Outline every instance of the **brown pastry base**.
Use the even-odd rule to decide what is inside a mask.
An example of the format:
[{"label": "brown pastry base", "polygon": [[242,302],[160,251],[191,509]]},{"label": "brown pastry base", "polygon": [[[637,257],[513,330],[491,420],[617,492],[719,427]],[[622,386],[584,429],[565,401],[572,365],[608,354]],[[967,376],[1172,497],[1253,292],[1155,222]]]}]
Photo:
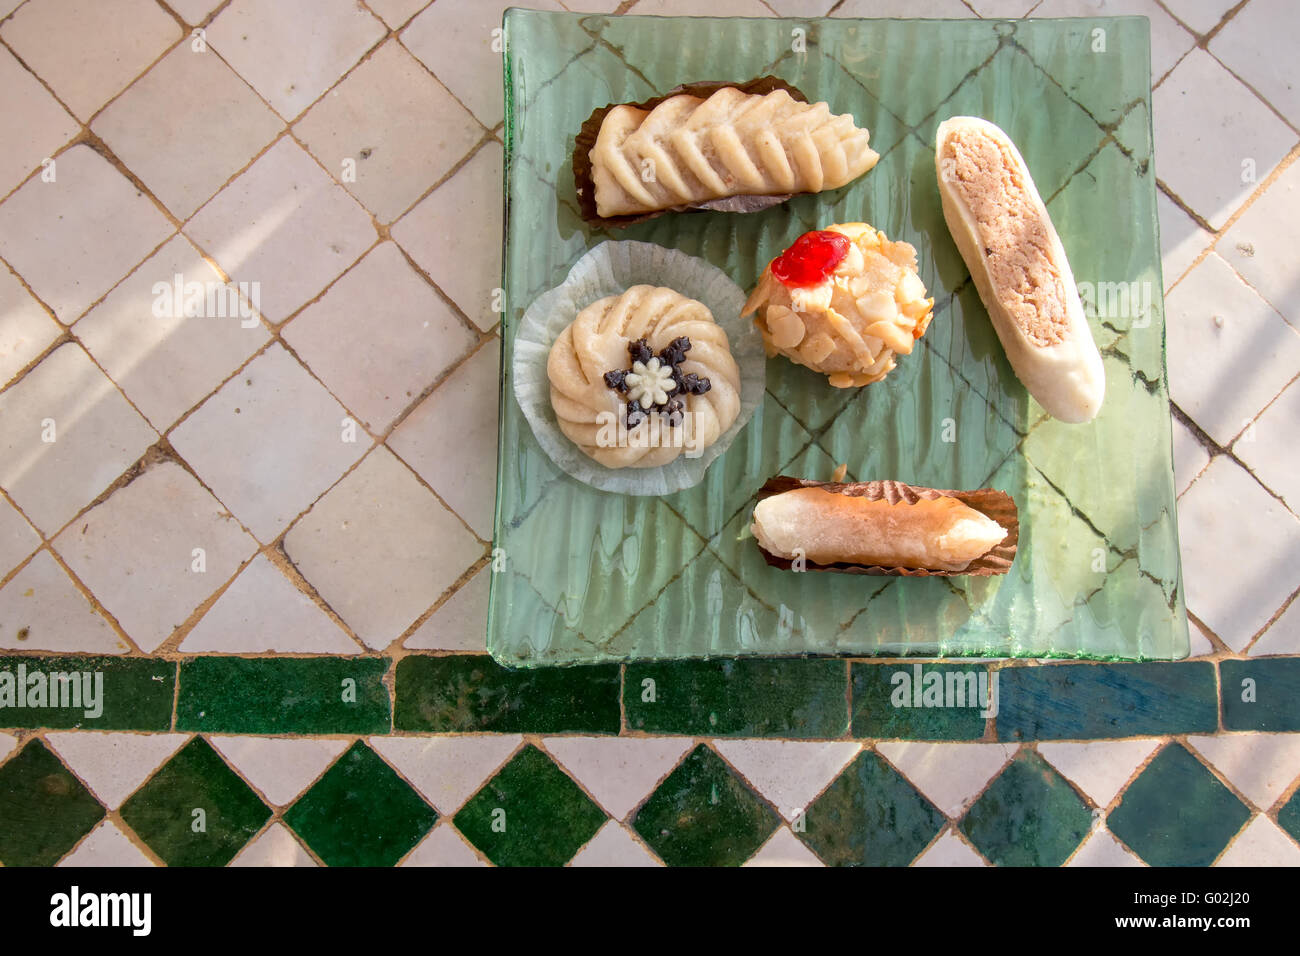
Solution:
[{"label": "brown pastry base", "polygon": [[[937,577],[1005,575],[1010,569],[1017,551],[1019,527],[1018,510],[1013,499],[1004,492],[993,489],[981,489],[973,491],[940,490],[914,486],[893,480],[843,483],[817,481],[786,476],[777,476],[768,480],[756,495],[759,500],[799,488],[818,487],[830,492],[876,500],[885,499],[892,503],[951,497],[984,514],[1007,530],[1007,537],[992,549],[972,562],[961,572],[840,563],[822,565],[809,561],[804,563],[804,571],[822,571],[879,576]],[[794,562],[790,559],[777,557],[756,544],[770,566],[790,571]]]},{"label": "brown pastry base", "polygon": [[582,125],[576,137],[572,160],[576,193],[582,218],[590,225],[622,228],[672,212],[694,211],[757,212],[786,201],[795,194],[746,195],[727,197],[696,204],[681,205],[642,214],[601,218],[597,211],[589,154],[596,142],[602,122],[609,111],[618,105],[627,105],[648,111],[673,96],[687,94],[705,98],[723,87],[733,87],[744,93],[763,95],[778,89],[784,90],[799,102],[807,102],[807,97],[799,90],[778,77],[768,75],[742,83],[723,81],[705,81],[683,84],[664,94],[638,103],[626,104],[616,103],[597,108]]}]

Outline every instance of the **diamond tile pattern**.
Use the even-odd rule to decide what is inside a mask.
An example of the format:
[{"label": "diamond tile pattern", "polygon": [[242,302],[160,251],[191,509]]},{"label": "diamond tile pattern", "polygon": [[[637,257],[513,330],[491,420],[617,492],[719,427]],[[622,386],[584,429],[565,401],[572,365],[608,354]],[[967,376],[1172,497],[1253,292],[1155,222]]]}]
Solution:
[{"label": "diamond tile pattern", "polygon": [[488,782],[455,816],[455,826],[495,864],[502,866],[533,866],[558,865],[570,859],[604,824],[606,817],[603,811],[539,749],[528,745]]},{"label": "diamond tile pattern", "polygon": [[437,813],[423,801],[415,791],[362,742],[357,741],[285,815],[285,822],[330,866],[391,866],[407,853],[437,821]]},{"label": "diamond tile pattern", "polygon": [[702,745],[691,752],[637,812],[631,824],[650,847],[670,866],[722,865],[733,866],[742,864],[764,843],[780,822],[778,814],[758,797],[715,752]]},{"label": "diamond tile pattern", "polygon": [[272,813],[245,782],[229,768],[204,739],[196,737],[176,754],[162,769],[121,807],[121,818],[170,866],[224,866],[259,830]]},{"label": "diamond tile pattern", "polygon": [[[699,534],[690,552],[651,566],[620,537],[598,561],[663,593],[646,615],[609,589],[568,596],[567,576],[587,555],[521,587],[510,555],[489,552],[497,446],[498,323],[524,302],[501,302],[501,58],[493,31],[506,4],[454,0],[168,0],[187,25],[206,23],[204,50],[153,0],[0,0],[0,89],[0,641],[0,864],[483,865],[1154,864],[1296,864],[1300,841],[1295,744],[1296,608],[1294,475],[1297,196],[1295,64],[1276,25],[1284,0],[1048,0],[1036,14],[1145,15],[1152,29],[1155,97],[1126,111],[1106,101],[1086,35],[1030,22],[971,34],[980,47],[934,65],[935,77],[866,68],[879,33],[855,23],[849,49],[813,49],[808,75],[850,77],[874,103],[872,142],[887,153],[874,177],[911,177],[908,207],[840,202],[837,218],[930,215],[933,125],[951,112],[984,112],[1010,102],[957,67],[964,56],[993,57],[1008,76],[1047,87],[1048,134],[1105,146],[1081,169],[1040,167],[1032,136],[1022,144],[1065,235],[1070,207],[1113,217],[1128,200],[1110,187],[1148,165],[1144,128],[1154,114],[1173,400],[1193,425],[1174,424],[1186,592],[1177,594],[1212,634],[1200,664],[1064,664],[1002,668],[1002,711],[988,721],[972,708],[890,708],[896,663],[821,661],[656,670],[637,665],[509,671],[482,654],[489,589],[510,587],[526,626],[586,601],[636,625],[633,653],[684,627],[682,565],[716,554],[721,572],[746,581],[743,506],[760,460],[730,455],[698,495],[672,495],[661,519]],[[895,385],[960,373],[971,423],[989,426],[988,473],[1028,455],[1070,498],[1068,548],[1085,552],[1112,516],[1082,463],[1042,455],[1052,424],[998,383],[1009,374],[955,250],[942,234],[921,242],[922,271],[944,309]],[[868,404],[766,400],[752,430],[792,468],[815,474],[855,458],[863,428],[888,442],[895,411],[881,392]],[[648,47],[648,33],[614,17],[558,29],[575,58],[563,69],[611,99],[639,99],[684,77],[620,69]],[[1034,0],[861,4],[851,0],[839,16],[1022,16]],[[707,611],[763,634],[788,632],[798,596],[775,588]],[[213,288],[243,283],[237,314],[164,308],[159,290],[177,277]],[[1160,350],[1113,321],[1099,333],[1110,360],[1159,378]],[[104,676],[103,713],[59,705],[60,673]],[[546,196],[568,175],[563,137],[550,137],[529,184]],[[711,12],[821,16],[830,2],[738,0]],[[560,260],[573,260],[587,240],[572,209],[554,198]],[[1110,279],[1127,250],[1122,242],[1076,263],[1079,279]],[[527,475],[521,521],[554,489],[555,469]],[[948,588],[934,612],[961,628],[969,594]],[[1038,612],[1042,639],[1074,613],[1068,601]],[[796,369],[772,366],[773,396],[797,394]],[[1206,51],[1167,12],[1202,35],[1235,8]],[[819,226],[812,206],[794,202],[791,230]],[[1144,551],[1142,569],[1160,578],[1172,555]],[[642,234],[672,244],[671,216]],[[686,49],[671,69],[711,66]],[[632,12],[672,12],[678,4],[641,1]],[[869,623],[831,607],[838,626]],[[609,14],[614,2],[566,3]],[[559,278],[533,270],[536,290]]]}]

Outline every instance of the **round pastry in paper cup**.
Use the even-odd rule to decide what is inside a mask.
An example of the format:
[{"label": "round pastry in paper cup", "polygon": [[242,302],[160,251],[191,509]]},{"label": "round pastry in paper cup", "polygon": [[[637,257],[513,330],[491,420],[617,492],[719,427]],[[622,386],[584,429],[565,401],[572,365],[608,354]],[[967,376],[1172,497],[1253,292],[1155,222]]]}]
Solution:
[{"label": "round pastry in paper cup", "polygon": [[[750,420],[764,393],[766,358],[760,334],[752,324],[740,316],[746,295],[727,275],[708,262],[673,249],[636,241],[607,241],[586,253],[573,267],[562,284],[538,297],[526,310],[516,331],[511,366],[515,396],[544,452],[567,474],[600,490],[633,495],[664,495],[695,486]],[[739,408],[730,424],[708,444],[694,431],[691,419],[677,426],[669,404],[628,428],[629,417],[603,423],[622,443],[639,428],[657,428],[664,450],[676,445],[680,453],[665,463],[646,466],[611,467],[593,458],[562,430],[553,400],[548,366],[553,348],[562,336],[574,336],[571,326],[587,306],[612,297],[623,297],[618,304],[626,308],[628,298],[673,298],[672,293],[708,308],[712,322],[695,303],[675,303],[690,312],[690,322],[673,326],[697,331],[698,344],[677,340],[644,344],[638,356],[635,341],[607,342],[611,377],[599,383],[626,413],[634,411],[633,398],[655,372],[666,377],[678,373],[683,344],[687,350],[679,369],[688,369],[692,394],[679,393],[684,402],[720,400],[708,396],[707,372],[724,364],[722,352],[728,351],[738,373]],[[716,329],[725,331],[725,344]]]}]

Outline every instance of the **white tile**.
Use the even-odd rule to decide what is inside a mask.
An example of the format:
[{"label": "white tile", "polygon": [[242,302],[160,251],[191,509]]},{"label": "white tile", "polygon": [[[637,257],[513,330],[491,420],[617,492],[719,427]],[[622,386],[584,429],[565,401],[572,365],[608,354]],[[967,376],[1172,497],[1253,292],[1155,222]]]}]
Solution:
[{"label": "white tile", "polygon": [[1293,512],[1300,513],[1300,448],[1295,439],[1295,428],[1300,419],[1300,382],[1294,382],[1262,413],[1253,428],[1248,429],[1234,444],[1232,450],[1255,474],[1266,487],[1283,497]]},{"label": "white tile", "polygon": [[485,653],[487,649],[487,595],[491,582],[491,564],[486,564],[462,585],[402,643],[409,650],[458,650],[471,653]]},{"label": "white tile", "polygon": [[186,743],[190,736],[182,733],[139,734],[135,733],[105,733],[76,731],[46,733],[46,741],[59,755],[67,765],[90,789],[109,810],[115,810]]},{"label": "white tile", "polygon": [[[396,428],[387,442],[482,539],[491,540],[495,505],[499,392],[499,341],[492,337],[442,383]],[[446,454],[451,447],[457,450],[454,456]]]},{"label": "white tile", "polygon": [[[977,15],[961,0],[846,0],[840,6],[836,7],[831,15],[835,17],[856,17],[873,18],[888,17],[953,19],[972,18]],[[784,8],[790,3],[778,1],[770,4],[784,16],[788,15]]]},{"label": "white tile", "polygon": [[285,536],[284,548],[291,561],[349,627],[372,649],[384,649],[415,621],[475,561],[484,554],[485,549],[387,449],[380,447],[319,501]]},{"label": "white tile", "polygon": [[1241,280],[1217,254],[1211,253],[1166,298],[1166,333],[1170,390],[1173,401],[1222,446],[1227,446],[1292,379],[1300,367],[1300,334]]},{"label": "white tile", "polygon": [[214,9],[222,5],[223,0],[167,0],[168,6],[179,15],[188,24],[196,26],[204,21]]},{"label": "white tile", "polygon": [[1123,787],[1159,744],[1158,740],[1139,739],[1120,741],[1100,741],[1089,743],[1039,743],[1038,748],[1039,754],[1091,798],[1100,807],[1107,807]]},{"label": "white tile", "polygon": [[1295,249],[1300,246],[1300,162],[1293,162],[1221,237],[1216,249],[1255,289],[1295,327],[1300,329],[1300,283],[1295,282]]},{"label": "white tile", "polygon": [[501,288],[502,170],[502,146],[492,139],[450,178],[393,226],[392,235],[417,263],[482,331],[490,329],[499,321],[497,289]]},{"label": "white tile", "polygon": [[47,534],[53,534],[124,472],[158,437],[75,342],[57,348],[23,378],[0,396],[0,483],[34,524]]},{"label": "white tile", "polygon": [[788,820],[797,818],[858,754],[862,746],[855,742],[815,742],[737,739],[716,741],[717,750]]},{"label": "white tile", "polygon": [[1219,648],[1211,641],[1209,633],[1200,625],[1193,620],[1189,620],[1189,649],[1188,660],[1208,656],[1217,652]]},{"label": "white tile", "polygon": [[0,29],[0,35],[38,76],[42,77],[78,117],[85,121],[182,36],[179,25],[152,0],[119,0],[110,4],[92,0],[41,0],[24,4]]},{"label": "white tile", "polygon": [[1237,4],[1240,0],[1163,0],[1164,6],[1178,19],[1188,27],[1202,35],[1209,33],[1222,19],[1228,10]]},{"label": "white tile", "polygon": [[1027,15],[1041,0],[968,0],[969,4],[981,17],[990,18],[1019,18]]},{"label": "white tile", "polygon": [[947,831],[911,864],[920,867],[985,867],[991,865],[952,831]]},{"label": "white tile", "polygon": [[284,124],[241,79],[210,50],[195,51],[190,43],[181,43],[97,117],[91,127],[135,175],[139,177],[178,219],[186,219],[282,130]]},{"label": "white tile", "polygon": [[385,33],[385,25],[353,0],[233,0],[207,28],[207,40],[286,120],[297,116],[351,68]]},{"label": "white tile", "polygon": [[440,821],[433,829],[399,865],[403,867],[484,867],[488,866],[451,825]]},{"label": "white tile", "polygon": [[945,814],[956,819],[1015,754],[1017,746],[1013,744],[991,743],[951,743],[881,742],[876,749]]},{"label": "white tile", "polygon": [[1214,237],[1203,229],[1181,208],[1170,199],[1163,190],[1157,189],[1157,207],[1159,220],[1163,283],[1166,292],[1181,278],[1199,254],[1213,242]]},{"label": "white tile", "polygon": [[[825,0],[767,0],[767,5],[781,17],[818,17],[827,15],[831,7],[835,5],[835,0],[829,3]],[[891,16],[887,13],[877,14],[842,13],[838,9],[835,15],[850,16]],[[846,0],[845,6],[860,6],[863,0]],[[569,9],[574,9],[572,3],[568,3]],[[967,16],[973,16],[968,9]],[[961,0],[952,0],[959,4]],[[919,0],[918,5],[924,1]]]},{"label": "white tile", "polygon": [[244,778],[255,787],[276,807],[288,806],[327,770],[349,744],[346,740],[315,738],[286,738],[231,736],[213,736],[208,740]]},{"label": "white tile", "polygon": [[177,234],[76,323],[75,334],[153,426],[163,432],[210,393],[270,338],[249,300],[239,297],[237,285],[227,284],[185,237]]},{"label": "white tile", "polygon": [[657,784],[669,774],[692,745],[690,738],[626,739],[603,737],[557,737],[544,739],[546,749],[596,800],[614,819],[623,820],[653,792]]},{"label": "white tile", "polygon": [[9,192],[80,131],[80,125],[14,57],[7,49],[0,48],[0,196]]},{"label": "white tile", "polygon": [[1173,434],[1173,450],[1175,473],[1175,486],[1176,494],[1181,495],[1209,462],[1210,454],[1192,431],[1176,418],[1172,419]]},{"label": "white tile", "polygon": [[1300,560],[1300,522],[1257,484],[1249,474],[1226,456],[1218,456],[1178,502],[1178,521],[1188,608],[1202,620],[1234,651],[1240,652],[1289,596],[1296,583],[1286,575],[1275,573],[1278,568],[1294,567]]},{"label": "white tile", "polygon": [[703,5],[697,0],[638,0],[634,9],[629,12],[641,15],[672,16],[710,16],[771,17],[773,11],[758,0],[713,0]]},{"label": "white tile", "polygon": [[1279,655],[1300,655],[1300,598],[1296,598],[1279,617],[1250,648],[1251,657]]},{"label": "white tile", "polygon": [[1203,50],[1193,49],[1152,93],[1158,178],[1215,229],[1219,229],[1295,144],[1296,136],[1257,97]]},{"label": "white tile", "polygon": [[0,0],[0,19],[7,16],[27,0]]},{"label": "white tile", "polygon": [[413,16],[429,4],[432,0],[368,0],[367,6],[376,14],[381,17],[388,26],[393,29],[398,29]]},{"label": "white tile", "polygon": [[238,576],[185,637],[178,648],[181,653],[259,654],[264,653],[336,654],[357,654],[363,650],[306,594],[301,591],[264,555],[258,555]]},{"label": "white tile", "polygon": [[486,652],[486,634],[489,591],[492,572],[489,563],[464,584],[405,641],[403,646],[411,650],[445,650],[467,652]]},{"label": "white tile", "polygon": [[122,654],[130,650],[128,646],[92,606],[47,551],[40,552],[0,590],[0,648],[29,651],[38,650],[103,654]]},{"label": "white tile", "polygon": [[314,867],[319,866],[284,824],[276,822],[244,848],[228,865],[234,867]]},{"label": "white tile", "polygon": [[150,867],[158,865],[129,839],[113,821],[107,819],[94,829],[77,847],[73,852],[63,858],[56,866],[62,867]]},{"label": "white tile", "polygon": [[63,323],[70,324],[172,233],[173,227],[155,205],[89,146],[79,145],[60,155],[53,166],[54,182],[34,177],[0,205],[0,253]]},{"label": "white tile", "polygon": [[37,533],[20,513],[6,500],[0,498],[0,578],[4,577],[11,570],[40,546],[41,540]]},{"label": "white tile", "polygon": [[1183,28],[1154,0],[1045,0],[1032,11],[1034,18],[1071,17],[1107,17],[1136,14],[1147,17],[1150,21],[1151,75],[1154,82],[1167,73],[1195,43],[1195,37]]},{"label": "white tile", "polygon": [[285,136],[209,203],[186,225],[186,232],[236,282],[258,282],[261,314],[279,324],[322,290],[358,258],[377,238],[368,215],[301,147]]},{"label": "white tile", "polygon": [[257,543],[193,477],[175,462],[164,462],[149,468],[71,525],[51,543],[72,570],[115,618],[135,644],[147,653],[154,652],[193,611],[229,579],[257,549]]},{"label": "white tile", "polygon": [[1260,810],[1269,811],[1300,775],[1300,735],[1280,733],[1274,734],[1252,733],[1189,737],[1188,742],[1216,768]]},{"label": "white tile", "polygon": [[[400,36],[404,45],[432,71],[445,86],[486,126],[491,128],[503,119],[502,59],[500,51],[493,51],[494,31],[502,28],[502,14],[506,8],[515,4],[502,0],[437,0],[409,23]],[[533,0],[527,5],[534,9],[562,11],[563,7],[554,0]]]},{"label": "white tile", "polygon": [[1273,821],[1263,816],[1256,816],[1241,832],[1216,862],[1217,867],[1300,867],[1300,847]]},{"label": "white tile", "polygon": [[743,866],[748,867],[822,867],[826,865],[785,826],[780,826],[772,836]]},{"label": "white tile", "polygon": [[422,737],[369,737],[368,744],[401,773],[434,807],[442,817],[450,817],[505,764],[522,742],[520,735],[490,735],[476,736]]},{"label": "white tile", "polygon": [[1253,0],[1237,13],[1209,43],[1209,51],[1244,80],[1294,125],[1300,125],[1300,65],[1297,61],[1293,42],[1295,29],[1300,23],[1293,0]]},{"label": "white tile", "polygon": [[409,264],[394,242],[381,243],[284,328],[283,337],[305,363],[369,430],[380,433],[430,385],[467,354],[478,338]]},{"label": "white tile", "polygon": [[274,344],[227,383],[169,435],[171,443],[224,504],[264,543],[274,540],[284,528],[365,452],[370,440],[351,420],[342,406],[280,345]]},{"label": "white tile", "polygon": [[306,114],[294,127],[295,136],[382,222],[390,222],[403,213],[472,149],[485,132],[481,126],[412,55],[394,39],[384,44]]},{"label": "white tile", "polygon": [[662,862],[630,833],[625,827],[612,820],[606,822],[591,840],[576,853],[568,865],[574,867],[648,867],[663,866]]},{"label": "white tile", "polygon": [[1087,837],[1066,865],[1071,866],[1106,867],[1139,867],[1146,864],[1124,847],[1103,827],[1099,827]]},{"label": "white tile", "polygon": [[0,265],[0,388],[9,383],[11,379],[37,357],[62,331],[58,325],[23,287],[18,278],[6,268]]},{"label": "white tile", "polygon": [[564,5],[571,11],[578,12],[612,13],[621,4],[622,0],[567,0]]}]

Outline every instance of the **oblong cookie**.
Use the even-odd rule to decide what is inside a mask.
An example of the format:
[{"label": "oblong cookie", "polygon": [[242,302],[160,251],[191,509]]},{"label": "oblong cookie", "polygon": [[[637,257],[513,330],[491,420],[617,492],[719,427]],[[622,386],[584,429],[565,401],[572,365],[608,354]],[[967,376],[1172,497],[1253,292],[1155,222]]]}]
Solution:
[{"label": "oblong cookie", "polygon": [[1017,377],[1049,414],[1066,423],[1086,423],[1098,415],[1105,392],[1104,368],[1079,297],[1063,245],[1018,148],[999,127],[978,117],[956,116],[939,124],[936,141],[936,167],[944,217]]}]

